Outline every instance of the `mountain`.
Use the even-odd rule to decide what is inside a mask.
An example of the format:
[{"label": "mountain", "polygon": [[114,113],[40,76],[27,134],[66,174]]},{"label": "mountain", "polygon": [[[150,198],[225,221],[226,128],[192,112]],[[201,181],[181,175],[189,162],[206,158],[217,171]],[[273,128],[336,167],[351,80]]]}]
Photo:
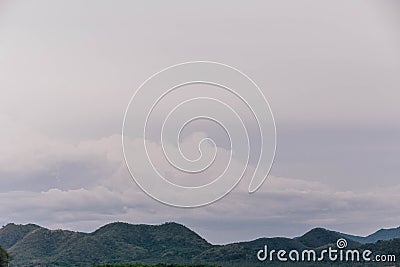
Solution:
[{"label": "mountain", "polygon": [[[295,238],[295,240],[297,240],[303,244],[307,247],[317,249],[326,247],[328,245],[335,245],[338,239],[342,238],[346,238],[343,235],[337,232],[328,230],[323,228],[315,228],[299,237]],[[346,241],[348,242],[347,247],[350,248],[356,248],[360,246],[360,242],[358,242],[350,239]]]},{"label": "mountain", "polygon": [[[277,251],[282,249],[286,251],[294,250],[301,251],[311,249],[320,250],[328,246],[335,246],[338,239],[345,237],[339,233],[321,228],[313,229],[301,236],[293,239],[280,237],[270,238],[261,238],[251,241],[222,245],[212,245],[193,231],[183,225],[175,223],[167,223],[160,225],[135,225],[117,222],[106,225],[91,233],[85,233],[62,230],[50,230],[33,224],[25,225],[9,224],[0,229],[0,245],[6,249],[12,257],[11,266],[92,266],[96,265],[133,262],[150,263],[199,264],[217,264],[223,266],[265,266],[257,260],[256,253],[267,245],[270,252],[273,248]],[[388,241],[380,241],[374,244],[363,244],[348,239],[348,248],[372,249],[386,253],[391,252],[396,254],[400,259],[400,239]],[[282,266],[275,262],[268,262],[269,265]]]},{"label": "mountain", "polygon": [[42,227],[32,224],[24,225],[20,225],[12,224],[12,223],[7,225],[0,229],[0,243],[3,248],[8,249],[28,234],[34,230],[35,230]]},{"label": "mountain", "polygon": [[363,244],[370,243],[374,243],[380,240],[384,241],[393,239],[400,238],[400,227],[396,227],[398,228],[382,229],[381,229],[372,234],[369,235],[365,237],[352,235],[342,233],[338,233],[341,235],[349,239]]},{"label": "mountain", "polygon": [[93,233],[84,233],[61,230],[49,230],[38,226],[9,224],[0,230],[0,245],[6,248],[13,258],[12,264],[16,266],[65,266],[78,265],[91,266],[95,264],[138,261],[145,262],[155,262],[155,260],[167,263],[182,262],[190,262],[190,258],[212,247],[209,243],[194,232],[182,225],[174,223],[168,223],[156,226],[152,225],[133,225],[125,223],[113,223],[102,227]]}]

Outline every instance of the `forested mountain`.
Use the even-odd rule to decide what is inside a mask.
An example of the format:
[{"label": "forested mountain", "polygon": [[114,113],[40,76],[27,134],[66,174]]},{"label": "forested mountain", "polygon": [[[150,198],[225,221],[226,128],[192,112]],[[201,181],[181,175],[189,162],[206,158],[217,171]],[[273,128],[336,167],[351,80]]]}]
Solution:
[{"label": "forested mountain", "polygon": [[[344,236],[339,233],[320,228],[313,229],[298,238],[260,238],[252,241],[221,245],[212,245],[193,231],[182,225],[175,223],[167,223],[160,225],[135,225],[124,223],[111,223],[100,228],[92,233],[85,233],[62,230],[50,230],[33,224],[25,225],[9,224],[0,229],[0,246],[6,249],[12,257],[11,266],[89,266],[135,262],[150,264],[162,263],[167,264],[207,264],[223,266],[265,266],[266,263],[259,262],[256,256],[258,251],[268,245],[268,250],[295,250],[302,251],[308,249],[320,250],[328,246],[336,246],[336,241]],[[348,248],[369,249],[375,253],[392,253],[400,260],[400,238],[389,241],[380,241],[374,244],[362,244],[348,239]],[[278,262],[267,262],[272,266],[289,266]],[[297,262],[296,266],[315,266],[310,263],[303,265]],[[329,263],[318,263],[320,267]],[[367,266],[353,264],[345,266]]]}]

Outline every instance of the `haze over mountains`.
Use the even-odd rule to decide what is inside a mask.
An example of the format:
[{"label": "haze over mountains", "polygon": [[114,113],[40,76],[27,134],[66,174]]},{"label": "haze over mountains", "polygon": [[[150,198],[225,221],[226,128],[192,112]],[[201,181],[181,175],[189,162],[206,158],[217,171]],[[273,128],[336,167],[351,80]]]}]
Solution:
[{"label": "haze over mountains", "polygon": [[389,240],[395,238],[400,238],[400,226],[396,228],[386,229],[381,229],[365,237],[358,236],[341,233],[341,235],[342,235],[347,238],[363,244],[370,243],[374,243],[380,240]]},{"label": "haze over mountains", "polygon": [[[340,238],[347,238],[349,248],[363,249],[372,247],[376,251],[395,254],[396,258],[400,258],[400,228],[382,229],[366,237],[353,236],[320,228],[313,229],[301,236],[293,239],[280,237],[272,238],[260,238],[252,241],[235,243],[226,245],[213,245],[185,226],[175,223],[167,223],[160,225],[135,225],[117,222],[106,225],[91,233],[85,233],[62,230],[50,230],[33,224],[23,225],[9,224],[0,229],[0,245],[8,251],[13,257],[12,266],[92,266],[97,264],[131,262],[158,263],[208,263],[224,265],[237,264],[241,265],[250,264],[258,264],[256,253],[267,244],[270,249],[279,249],[290,250],[295,249],[300,251],[311,248],[316,249],[335,243]],[[392,240],[393,241],[380,241],[375,244],[362,244],[371,241]]]}]

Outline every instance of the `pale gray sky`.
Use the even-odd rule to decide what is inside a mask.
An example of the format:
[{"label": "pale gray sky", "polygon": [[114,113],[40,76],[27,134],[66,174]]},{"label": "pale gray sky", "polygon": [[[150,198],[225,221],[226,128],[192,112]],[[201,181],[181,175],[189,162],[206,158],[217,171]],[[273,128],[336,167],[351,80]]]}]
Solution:
[{"label": "pale gray sky", "polygon": [[[166,221],[179,221],[191,227],[213,242],[223,242],[275,235],[296,235],[316,225],[357,234],[366,234],[378,228],[398,226],[400,222],[398,200],[400,155],[400,5],[395,1],[263,1],[256,2],[208,1],[197,2],[175,1],[160,4],[153,1],[40,1],[2,1],[0,6],[0,203],[1,223],[13,222],[22,223],[32,222],[53,228],[58,227],[89,231],[107,222],[122,220],[134,223],[160,223]],[[270,178],[257,194],[249,196],[239,188],[220,202],[202,209],[184,210],[163,206],[142,193],[131,180],[123,162],[120,138],[123,115],[130,98],[138,86],[151,75],[168,66],[190,60],[211,60],[231,65],[243,71],[255,81],[267,97],[274,114],[278,133],[278,145],[276,159]]]}]

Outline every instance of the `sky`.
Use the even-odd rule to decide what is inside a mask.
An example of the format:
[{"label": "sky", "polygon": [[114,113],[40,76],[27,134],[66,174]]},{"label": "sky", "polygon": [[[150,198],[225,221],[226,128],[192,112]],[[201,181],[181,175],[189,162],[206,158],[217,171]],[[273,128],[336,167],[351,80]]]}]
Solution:
[{"label": "sky", "polygon": [[[398,172],[400,164],[400,29],[400,3],[393,1],[256,1],[250,4],[243,1],[203,1],[199,2],[175,1],[160,4],[153,1],[3,1],[0,5],[0,128],[0,223],[34,223],[53,229],[59,228],[90,232],[107,223],[117,221],[158,224],[168,221],[183,223],[214,244],[253,239],[262,236],[297,236],[316,226],[354,234],[366,235],[380,228],[400,226],[400,182]],[[249,195],[247,191],[248,176],[228,195],[216,203],[201,208],[183,209],[163,205],[146,195],[132,180],[124,161],[121,143],[122,122],[129,100],[140,85],[153,74],[169,66],[193,60],[206,60],[220,62],[241,70],[254,80],[267,98],[275,119],[277,134],[277,147],[275,160],[268,179],[256,193]],[[189,147],[197,147],[198,136],[216,136],[222,151],[227,149],[219,130],[208,124],[200,123],[189,129],[183,142]],[[155,155],[161,160],[159,143],[148,139]],[[143,141],[139,136],[131,140],[133,147],[142,145]],[[215,167],[219,171],[224,160]]]}]

